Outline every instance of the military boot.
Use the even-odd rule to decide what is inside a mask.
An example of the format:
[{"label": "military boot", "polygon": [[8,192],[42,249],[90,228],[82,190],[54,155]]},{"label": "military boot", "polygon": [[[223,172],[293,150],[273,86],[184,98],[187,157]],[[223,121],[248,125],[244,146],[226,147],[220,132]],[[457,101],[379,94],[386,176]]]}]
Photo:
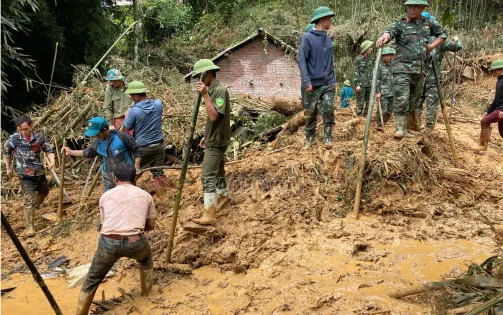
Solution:
[{"label": "military boot", "polygon": [[490,141],[492,129],[491,126],[486,126],[488,125],[481,124],[481,130],[480,134],[479,145],[473,148],[473,151],[478,152],[482,152],[487,150]]},{"label": "military boot", "polygon": [[386,112],[386,113],[383,114],[383,124],[384,122],[383,128],[384,128],[391,117],[391,114],[390,114]]},{"label": "military boot", "polygon": [[407,121],[405,130],[411,130],[417,132],[421,131],[420,130],[420,122],[418,122],[418,116],[416,110],[412,110],[407,117]]},{"label": "military boot", "polygon": [[228,189],[226,188],[217,188],[217,210],[221,210],[225,208],[228,205],[230,201],[228,197]]},{"label": "military boot", "polygon": [[216,222],[217,197],[217,193],[204,193],[204,209],[201,218],[194,220],[195,223],[202,225],[214,225]]},{"label": "military boot", "polygon": [[405,115],[395,115],[395,129],[394,138],[398,139],[402,139],[404,136],[404,132],[406,120],[407,119]]},{"label": "military boot", "polygon": [[92,303],[95,293],[95,291],[88,293],[81,291],[79,296],[77,308],[76,313],[76,315],[86,315],[89,313],[89,309]]},{"label": "military boot", "polygon": [[34,220],[33,215],[34,211],[33,207],[31,207],[27,209],[25,208],[24,210],[27,223],[27,228],[26,232],[27,234],[31,234],[35,233],[34,222]]},{"label": "military boot", "polygon": [[305,149],[307,150],[308,149],[311,147],[314,140],[315,133],[311,131],[306,131],[306,144],[304,148]]},{"label": "military boot", "polygon": [[325,126],[324,131],[324,139],[325,147],[330,148],[332,147],[331,140],[332,130],[332,126]]},{"label": "military boot", "polygon": [[142,296],[148,296],[150,293],[152,289],[153,281],[153,268],[152,268],[144,270],[140,269],[140,276]]}]

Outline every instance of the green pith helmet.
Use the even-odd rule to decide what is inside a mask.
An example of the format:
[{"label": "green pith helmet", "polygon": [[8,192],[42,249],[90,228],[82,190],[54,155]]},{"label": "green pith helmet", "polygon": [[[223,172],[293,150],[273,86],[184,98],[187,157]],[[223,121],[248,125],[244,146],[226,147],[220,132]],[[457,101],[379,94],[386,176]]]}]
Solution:
[{"label": "green pith helmet", "polygon": [[491,67],[490,67],[489,71],[491,71],[503,68],[503,59],[498,59],[500,60],[497,60],[491,63]]},{"label": "green pith helmet", "polygon": [[335,16],[335,13],[330,10],[331,9],[325,6],[321,6],[323,7],[319,7],[314,11],[312,21],[311,19],[311,23],[313,23],[318,20],[324,17],[329,16]]},{"label": "green pith helmet", "polygon": [[382,55],[394,55],[396,53],[394,49],[390,47],[384,47],[382,51]]},{"label": "green pith helmet", "polygon": [[407,0],[404,5],[422,5],[429,6],[428,2],[425,0]]},{"label": "green pith helmet", "polygon": [[315,24],[311,23],[312,24],[308,24],[306,27],[305,32],[308,32],[314,28]]},{"label": "green pith helmet", "polygon": [[149,92],[149,91],[146,87],[143,82],[139,81],[134,81],[130,83],[129,84],[125,92],[125,94],[141,94]]},{"label": "green pith helmet", "polygon": [[344,85],[349,86],[350,86],[350,81],[349,80],[345,80],[344,83]]},{"label": "green pith helmet", "polygon": [[197,75],[210,70],[214,70],[219,71],[220,69],[219,67],[214,64],[211,60],[207,59],[201,59],[194,64],[193,73],[192,75],[193,77]]},{"label": "green pith helmet", "polygon": [[373,45],[373,42],[368,40],[362,43],[360,47],[361,49],[360,53],[362,54],[369,48]]}]

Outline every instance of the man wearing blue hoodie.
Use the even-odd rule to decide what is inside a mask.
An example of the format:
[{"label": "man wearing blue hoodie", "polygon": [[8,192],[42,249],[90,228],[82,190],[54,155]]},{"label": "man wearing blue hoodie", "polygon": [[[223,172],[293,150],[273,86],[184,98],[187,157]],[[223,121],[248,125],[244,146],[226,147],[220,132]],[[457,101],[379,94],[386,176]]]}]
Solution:
[{"label": "man wearing blue hoodie", "polygon": [[[129,130],[135,129],[134,135],[136,142],[140,147],[142,152],[141,157],[141,168],[148,166],[153,167],[164,166],[165,153],[162,130],[162,118],[163,106],[161,101],[148,98],[146,94],[148,91],[143,82],[138,81],[134,81],[129,84],[125,93],[129,94],[134,104],[129,110],[128,114],[124,122],[124,129]],[[159,169],[150,171],[155,181],[156,190],[156,194],[162,194],[162,190],[165,185],[165,176],[162,169]]]},{"label": "man wearing blue hoodie", "polygon": [[299,65],[301,76],[302,88],[305,92],[304,99],[304,108],[306,112],[306,123],[305,127],[306,137],[306,149],[310,147],[315,136],[316,122],[318,111],[317,102],[321,101],[320,108],[324,123],[324,141],[327,146],[331,146],[331,138],[332,128],[335,124],[334,119],[333,102],[335,94],[335,86],[334,63],[331,38],[327,35],[327,31],[331,26],[331,19],[335,14],[327,7],[319,7],[314,12],[311,22],[315,24],[314,28],[307,32],[302,36],[301,43],[299,50]]}]

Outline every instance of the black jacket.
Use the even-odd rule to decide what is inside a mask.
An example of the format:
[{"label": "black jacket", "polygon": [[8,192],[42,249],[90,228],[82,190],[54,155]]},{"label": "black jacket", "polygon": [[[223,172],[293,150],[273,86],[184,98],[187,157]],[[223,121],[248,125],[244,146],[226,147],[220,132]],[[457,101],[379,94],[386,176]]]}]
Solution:
[{"label": "black jacket", "polygon": [[498,110],[503,111],[503,75],[502,75],[498,77],[498,80],[496,86],[496,92],[494,100],[489,106],[486,111],[489,114],[496,110]]}]

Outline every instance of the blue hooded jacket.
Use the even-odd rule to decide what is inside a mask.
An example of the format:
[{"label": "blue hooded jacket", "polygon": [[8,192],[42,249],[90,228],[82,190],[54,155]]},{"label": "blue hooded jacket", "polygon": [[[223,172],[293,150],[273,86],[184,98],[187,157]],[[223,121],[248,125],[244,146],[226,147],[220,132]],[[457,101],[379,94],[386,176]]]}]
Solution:
[{"label": "blue hooded jacket", "polygon": [[163,106],[160,100],[147,99],[147,100],[138,102],[130,108],[128,116],[124,122],[124,128],[127,130],[135,129],[134,133],[137,144],[141,146],[145,146],[162,142],[163,138],[162,129],[162,118]]},{"label": "blue hooded jacket", "polygon": [[303,89],[307,88],[311,83],[313,87],[323,86],[336,83],[335,78],[333,65],[334,63],[331,38],[327,34],[327,32],[313,29],[302,36],[301,43],[299,50],[299,66],[301,74],[302,86]]}]

